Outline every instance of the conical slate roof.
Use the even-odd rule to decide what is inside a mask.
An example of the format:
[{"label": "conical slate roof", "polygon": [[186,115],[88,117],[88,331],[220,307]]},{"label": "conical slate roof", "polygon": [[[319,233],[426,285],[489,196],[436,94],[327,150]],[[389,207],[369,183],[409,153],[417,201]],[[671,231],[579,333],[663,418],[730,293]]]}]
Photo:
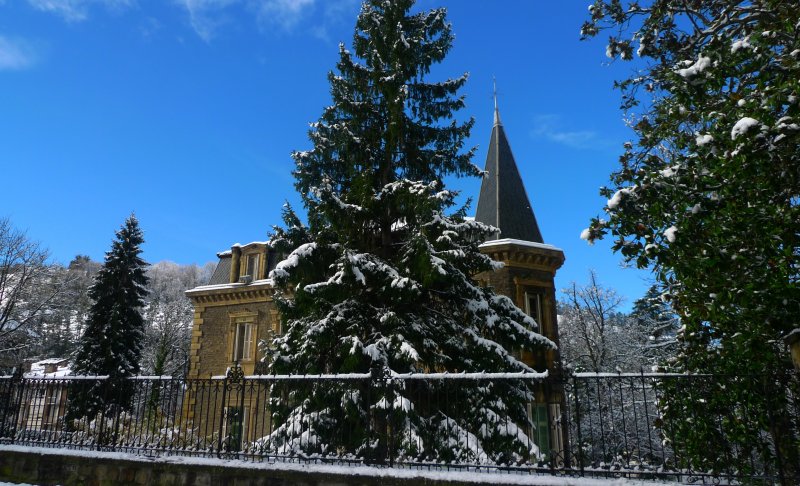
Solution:
[{"label": "conical slate roof", "polygon": [[498,110],[495,106],[494,122],[485,165],[486,174],[482,181],[475,220],[500,228],[500,234],[496,234],[489,240],[504,239],[514,239],[540,243],[544,242],[528,197],[522,181],[500,118]]}]

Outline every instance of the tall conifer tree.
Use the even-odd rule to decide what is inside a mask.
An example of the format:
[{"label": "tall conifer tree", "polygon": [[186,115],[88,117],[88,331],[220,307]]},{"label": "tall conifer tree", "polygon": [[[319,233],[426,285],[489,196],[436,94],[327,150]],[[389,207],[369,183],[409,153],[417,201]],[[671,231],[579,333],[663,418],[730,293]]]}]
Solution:
[{"label": "tall conifer tree", "polygon": [[[276,283],[285,332],[272,342],[271,372],[292,374],[366,372],[381,374],[436,371],[467,372],[495,371],[534,372],[511,353],[509,348],[552,349],[554,344],[534,331],[538,325],[508,300],[472,280],[472,276],[496,265],[477,246],[497,230],[464,217],[466,207],[451,213],[457,194],[443,187],[444,176],[478,176],[482,172],[470,162],[475,149],[463,150],[473,121],[458,122],[453,115],[464,106],[464,97],[457,94],[468,75],[435,83],[426,81],[432,64],[443,61],[454,40],[443,8],[412,15],[413,0],[370,0],[363,4],[353,37],[354,54],[341,45],[337,71],[329,74],[333,102],[309,131],[313,149],[294,153],[296,185],[309,214],[306,228],[289,206],[285,209],[285,229],[276,227],[272,247],[288,255],[271,274]],[[475,461],[508,461],[537,454],[537,449],[523,431],[527,423],[525,407],[531,397],[529,386],[514,381],[461,387],[462,401],[437,408],[419,399],[443,386],[441,382],[416,381],[388,390],[345,389],[331,385],[293,394],[298,407],[273,409],[281,426],[272,434],[275,443],[309,452],[349,451],[363,457],[382,454],[391,446],[393,453],[421,459],[451,459]],[[404,431],[388,445],[377,429]],[[382,418],[379,411],[395,410]]]},{"label": "tall conifer tree", "polygon": [[144,322],[141,314],[148,281],[145,271],[146,263],[140,256],[143,236],[136,218],[132,214],[116,234],[116,238],[88,294],[93,302],[74,362],[73,368],[76,375],[107,375],[108,379],[76,388],[70,402],[69,418],[92,417],[101,412],[113,408],[128,409],[134,391],[127,378],[138,373],[140,369],[139,361],[144,337]]}]

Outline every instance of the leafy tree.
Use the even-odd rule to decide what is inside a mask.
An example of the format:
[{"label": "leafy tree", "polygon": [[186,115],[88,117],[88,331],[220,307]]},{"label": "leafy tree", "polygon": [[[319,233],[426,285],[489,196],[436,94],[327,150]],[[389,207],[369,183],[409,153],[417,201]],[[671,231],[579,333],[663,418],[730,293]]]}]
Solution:
[{"label": "leafy tree", "polygon": [[[444,188],[442,177],[481,174],[470,161],[474,150],[462,150],[473,121],[457,122],[453,115],[464,106],[463,96],[456,95],[468,76],[437,82],[426,81],[431,66],[443,60],[454,40],[443,9],[411,14],[412,0],[364,2],[356,24],[352,53],[341,46],[337,72],[329,74],[333,102],[309,131],[313,149],[294,153],[296,185],[308,212],[307,228],[288,205],[284,213],[285,229],[277,228],[271,246],[288,255],[271,274],[280,290],[277,301],[284,320],[284,334],[271,342],[270,372],[299,374],[310,373],[373,372],[377,377],[393,373],[436,371],[534,371],[507,351],[512,347],[547,348],[555,345],[534,331],[537,324],[506,298],[476,284],[470,276],[494,268],[494,262],[479,252],[477,245],[497,230],[464,218],[465,208],[446,214],[454,206],[456,194]],[[363,457],[384,457],[388,447],[409,458],[507,462],[536,454],[537,449],[523,432],[528,423],[525,408],[532,396],[528,385],[509,380],[486,385],[466,384],[459,389],[465,400],[436,408],[431,397],[446,384],[416,380],[398,386],[375,389],[329,386],[293,392],[295,408],[275,408],[278,426],[272,437],[277,443],[309,452],[344,451]],[[386,439],[390,430],[402,431],[393,442]]]},{"label": "leafy tree", "polygon": [[135,216],[131,215],[117,232],[110,251],[106,253],[105,260],[89,292],[93,302],[73,365],[74,373],[78,375],[108,375],[108,380],[86,381],[85,386],[76,385],[71,396],[68,418],[93,417],[102,411],[128,409],[134,390],[128,378],[140,372],[140,356],[144,335],[144,322],[141,312],[147,292],[146,262],[140,258],[143,236]]},{"label": "leafy tree", "polygon": [[[682,351],[674,369],[735,375],[757,374],[770,376],[756,395],[748,379],[719,390],[690,390],[672,395],[668,418],[680,421],[680,413],[700,403],[726,413],[722,424],[704,423],[687,424],[681,431],[695,446],[692,467],[716,470],[727,467],[748,468],[747,462],[735,450],[746,451],[745,440],[758,446],[766,461],[775,460],[785,477],[797,463],[797,438],[790,434],[798,426],[787,407],[787,378],[793,370],[781,338],[797,326],[800,313],[800,163],[800,80],[800,11],[795,3],[775,0],[655,0],[641,3],[597,0],[590,8],[591,18],[581,30],[588,38],[610,29],[607,53],[612,58],[632,59],[635,47],[642,67],[633,77],[617,83],[623,94],[623,105],[638,139],[625,145],[620,169],[612,175],[613,187],[601,191],[607,198],[608,221],[596,218],[582,236],[590,240],[608,235],[615,237],[614,249],[642,268],[651,268],[685,329],[680,335]],[[708,449],[720,427],[732,436],[731,450]],[[757,417],[757,425],[745,434],[733,418],[739,413]]]}]

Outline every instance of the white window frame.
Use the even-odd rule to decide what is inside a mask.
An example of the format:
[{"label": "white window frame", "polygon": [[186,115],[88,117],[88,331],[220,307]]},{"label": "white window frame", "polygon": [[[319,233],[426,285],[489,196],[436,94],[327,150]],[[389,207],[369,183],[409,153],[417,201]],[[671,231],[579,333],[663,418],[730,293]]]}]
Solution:
[{"label": "white window frame", "polygon": [[[249,361],[253,360],[254,326],[253,319],[243,319],[235,321],[235,324],[232,361],[236,362]],[[241,337],[241,349],[240,346],[240,335]]]},{"label": "white window frame", "polygon": [[258,272],[260,264],[260,254],[256,253],[252,253],[245,256],[246,266],[246,272],[245,274],[250,276],[254,280],[258,280]]}]

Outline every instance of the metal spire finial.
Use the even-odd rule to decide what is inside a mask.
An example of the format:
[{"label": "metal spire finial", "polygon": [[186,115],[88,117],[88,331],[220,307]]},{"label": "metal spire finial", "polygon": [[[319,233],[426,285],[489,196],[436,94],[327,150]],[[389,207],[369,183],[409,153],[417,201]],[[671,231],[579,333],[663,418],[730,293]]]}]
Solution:
[{"label": "metal spire finial", "polygon": [[495,110],[494,111],[494,125],[501,125],[498,106],[497,95],[496,83],[496,79],[493,75],[493,86],[494,106]]}]

